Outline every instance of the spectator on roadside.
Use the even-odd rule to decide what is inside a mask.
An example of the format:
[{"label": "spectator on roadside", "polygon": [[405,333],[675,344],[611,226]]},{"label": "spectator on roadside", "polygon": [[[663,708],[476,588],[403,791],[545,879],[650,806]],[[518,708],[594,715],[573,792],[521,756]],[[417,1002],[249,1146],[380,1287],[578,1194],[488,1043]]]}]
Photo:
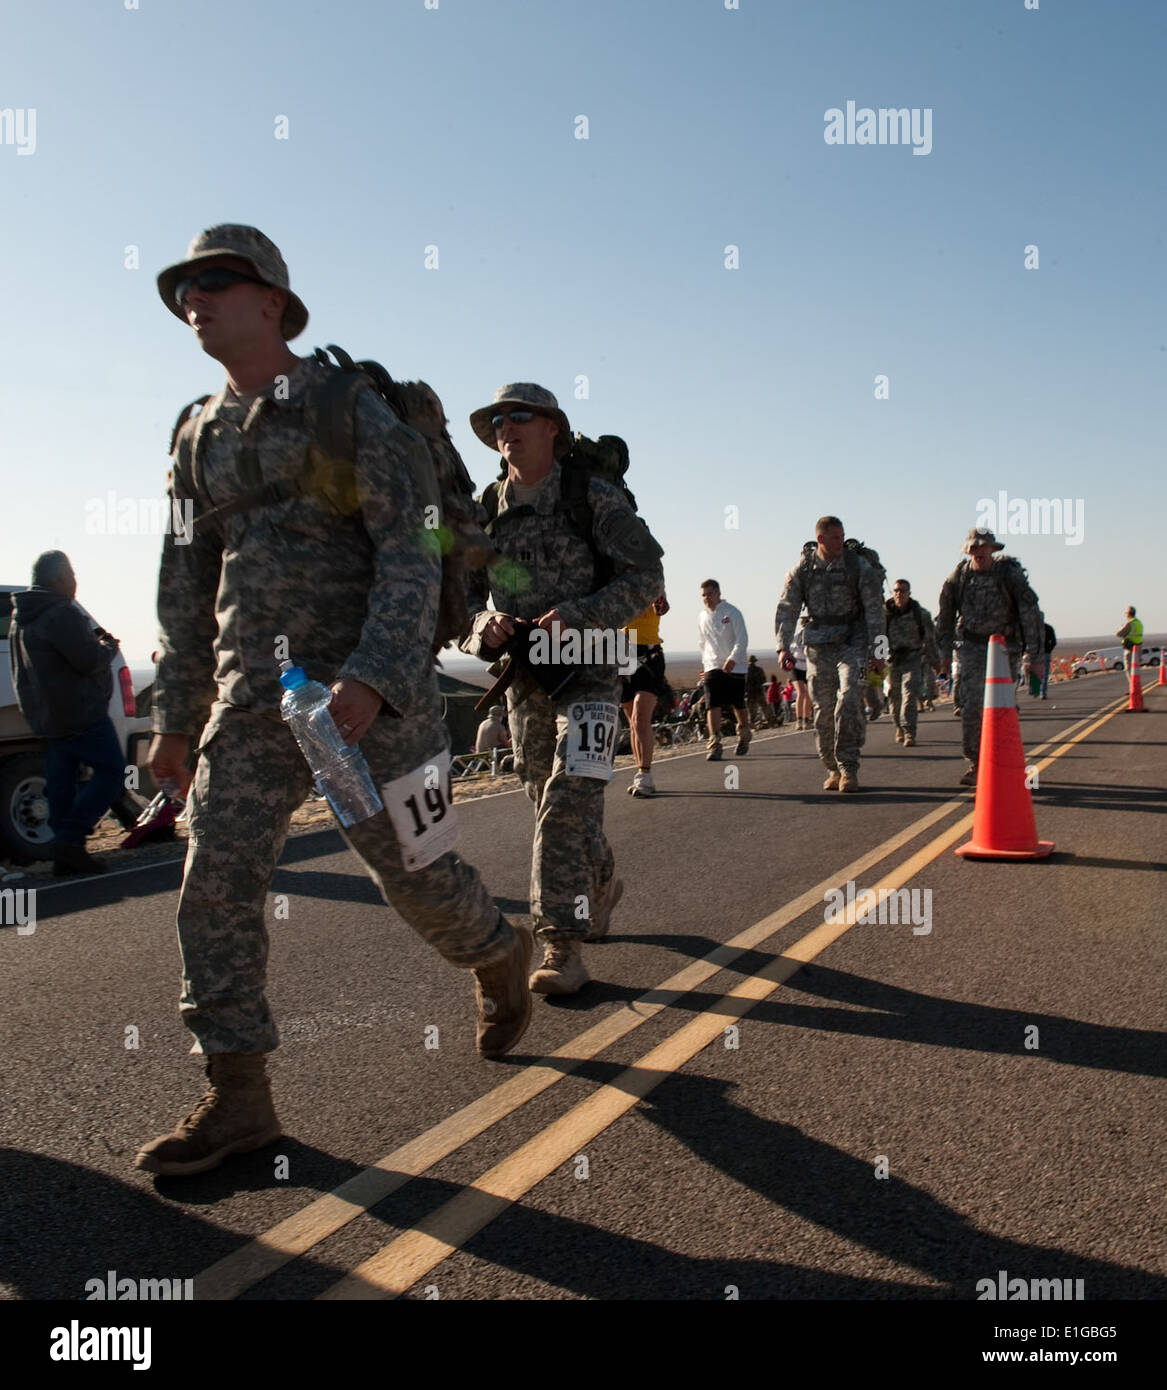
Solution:
[{"label": "spectator on roadside", "polygon": [[1122,641],[1124,673],[1129,677],[1136,662],[1138,649],[1141,645],[1143,634],[1143,623],[1135,617],[1136,611],[1134,606],[1128,606],[1125,611],[1125,621],[1116,634]]},{"label": "spectator on roadside", "polygon": [[[91,623],[73,601],[78,583],[69,559],[61,550],[42,553],[33,566],[31,589],[13,594],[13,622],[10,634],[10,657],[16,701],[34,733],[45,740],[45,773],[50,827],[55,837],[47,847],[57,873],[104,873],[106,865],[85,851],[85,841],[122,790],[126,764],[108,708],[113,689],[112,663],[118,652],[118,640]],[[92,769],[92,778],[78,787],[78,774],[84,764]]]},{"label": "spectator on roadside", "polygon": [[1041,696],[1043,700],[1048,699],[1048,688],[1053,659],[1053,653],[1056,648],[1057,642],[1055,629],[1047,621],[1044,625],[1045,643],[1045,666],[1041,684]]},{"label": "spectator on roadside", "polygon": [[769,724],[779,726],[783,723],[783,700],[782,687],[776,674],[772,674],[764,689],[768,720]]},{"label": "spectator on roadside", "polygon": [[788,681],[782,691],[782,698],[785,709],[786,719],[791,720],[795,719],[796,701],[797,697],[796,686],[793,681]]},{"label": "spectator on roadside", "polygon": [[477,730],[474,753],[490,752],[496,748],[510,748],[512,740],[506,718],[506,708],[502,705],[492,705],[488,711],[488,718],[481,722]]}]

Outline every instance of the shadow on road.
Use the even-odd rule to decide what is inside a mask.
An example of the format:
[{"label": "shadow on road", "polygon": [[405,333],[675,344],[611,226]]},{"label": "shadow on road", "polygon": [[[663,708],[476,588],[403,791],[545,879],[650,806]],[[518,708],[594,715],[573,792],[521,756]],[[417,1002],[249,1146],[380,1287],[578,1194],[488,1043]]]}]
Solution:
[{"label": "shadow on road", "polygon": [[[154,1190],[140,1186],[146,1175],[139,1175],[137,1183],[120,1181],[101,1172],[50,1157],[12,1148],[0,1148],[0,1181],[6,1212],[0,1239],[0,1279],[6,1298],[85,1300],[85,1283],[114,1269],[120,1278],[189,1279],[242,1244],[245,1238],[183,1208],[207,1206],[234,1192],[268,1190],[273,1186],[273,1159],[278,1154],[287,1155],[297,1192],[329,1191],[361,1168],[286,1138],[252,1154],[232,1158],[220,1169],[188,1179],[156,1179]],[[321,1279],[333,1283],[345,1270],[319,1264]]]},{"label": "shadow on road", "polygon": [[1088,856],[1069,853],[1063,855],[1051,855],[1050,858],[1072,867],[1087,867],[1117,870],[1163,872],[1167,871],[1167,862],[1122,859],[1097,856]]},{"label": "shadow on road", "polygon": [[1139,787],[1116,784],[1099,784],[1089,785],[1057,783],[1042,785],[1036,792],[1040,805],[1055,805],[1069,810],[1114,811],[1162,813],[1167,810],[1167,789]]},{"label": "shadow on road", "polygon": [[[1016,1240],[974,1227],[965,1216],[925,1190],[894,1176],[876,1179],[872,1159],[855,1157],[790,1125],[760,1116],[730,1100],[731,1082],[674,1073],[655,1074],[592,1060],[576,1070],[599,1087],[623,1076],[637,1096],[659,1075],[661,1081],[642,1101],[636,1117],[659,1127],[708,1167],[764,1199],[776,1211],[769,1221],[759,1220],[755,1204],[734,1207],[733,1220],[751,1222],[741,1241],[756,1250],[773,1249],[773,1258],[733,1258],[734,1224],[720,1225],[712,1180],[691,1188],[677,1188],[678,1171],[647,1170],[629,1213],[670,1200],[675,1212],[673,1241],[690,1249],[728,1247],[730,1254],[714,1257],[685,1253],[628,1234],[620,1229],[631,1195],[619,1186],[577,1183],[565,1206],[604,1204],[606,1212],[594,1223],[515,1204],[463,1245],[467,1255],[591,1299],[725,1299],[732,1285],[742,1298],[896,1299],[976,1299],[976,1282],[1006,1269],[1012,1277],[1084,1280],[1086,1298],[1165,1298],[1167,1278],[1057,1247]],[[931,1285],[834,1273],[782,1260],[790,1235],[779,1228],[778,1212],[786,1212],[925,1277]],[[466,1191],[463,1185],[417,1179],[370,1213],[400,1229],[404,1224],[429,1230],[435,1206]],[[442,1282],[439,1269],[419,1282]]]},{"label": "shadow on road", "polygon": [[[1024,1045],[1025,1028],[1036,1023],[1040,1030],[1042,1060],[1132,1075],[1167,1076],[1167,1034],[1089,1023],[1027,1009],[1013,1010],[928,995],[816,965],[804,965],[786,981],[781,993],[754,1005],[747,1016],[751,1021],[992,1054],[1034,1056]],[[722,993],[693,990],[676,999],[669,993],[595,980],[581,996],[563,996],[551,1006],[584,1012],[604,1003],[668,1003],[673,1010],[695,1014],[719,1005]],[[755,975],[779,958],[758,950],[746,952],[728,967],[736,975]],[[795,1002],[798,993],[827,1001],[822,1006]],[[675,938],[694,943],[698,959],[707,944],[702,938]],[[511,1054],[506,1062],[535,1062],[539,1057]],[[830,1000],[864,1009],[828,1007]],[[544,1059],[547,1065],[557,1065],[555,1059]]]}]

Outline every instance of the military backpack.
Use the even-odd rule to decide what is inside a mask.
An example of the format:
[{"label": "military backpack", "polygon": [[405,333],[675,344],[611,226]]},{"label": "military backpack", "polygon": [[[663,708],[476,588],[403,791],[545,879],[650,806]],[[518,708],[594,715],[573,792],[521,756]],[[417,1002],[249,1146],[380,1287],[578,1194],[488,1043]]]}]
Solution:
[{"label": "military backpack", "polygon": [[404,424],[420,435],[426,446],[440,495],[441,524],[422,528],[443,559],[439,616],[431,647],[435,654],[448,643],[468,635],[471,625],[466,592],[466,572],[484,566],[495,553],[480,525],[481,517],[470,476],[449,434],[441,400],[426,382],[396,382],[381,364],[368,360],[354,362],[341,348],[330,344],[327,350],[315,348],[314,358],[330,372],[306,391],[302,409],[311,442],[301,471],[290,483],[263,482],[254,446],[243,448],[239,466],[254,488],[228,503],[211,507],[205,487],[200,454],[200,409],[212,397],[204,396],[183,409],[172,433],[170,450],[179,479],[201,508],[194,519],[195,528],[219,530],[227,517],[278,503],[296,496],[313,496],[343,515],[351,515],[360,508],[355,476],[355,399],[359,390],[371,387]]},{"label": "military backpack", "polygon": [[[594,539],[594,514],[588,499],[590,481],[594,476],[620,489],[633,511],[638,511],[635,497],[624,481],[630,462],[627,444],[621,437],[603,434],[594,440],[576,432],[570,451],[560,462],[562,486],[558,511],[567,518],[572,530],[585,541],[593,555],[597,583],[601,588],[611,580],[615,571],[611,560],[600,552]],[[504,464],[496,481],[484,490],[480,499],[487,515],[486,532],[493,540],[499,527],[509,519],[529,514],[532,508],[520,506],[499,513],[500,493],[509,472]]]},{"label": "military backpack", "polygon": [[[879,576],[881,597],[886,579],[886,569],[883,565],[877,552],[857,539],[847,538],[844,542],[843,559],[849,575],[857,584],[859,572],[859,557],[865,559]],[[799,569],[804,582],[812,567],[817,550],[817,542],[809,541],[803,544]],[[815,615],[811,614],[811,620],[815,620]]]},{"label": "military backpack", "polygon": [[[909,607],[915,620],[921,642],[925,642],[925,628],[920,604],[914,598],[909,601]],[[896,606],[894,598],[887,600],[885,604],[885,612],[889,620],[901,615],[901,610]]]},{"label": "military backpack", "polygon": [[[990,573],[999,590],[1005,594],[1013,614],[1013,621],[1004,635],[1008,641],[1013,641],[1020,633],[1020,615],[1017,599],[1010,581],[1019,578],[1022,584],[1028,585],[1028,574],[1019,560],[1011,556],[999,556],[993,560]],[[972,571],[971,560],[966,558],[960,562],[945,584],[952,584],[955,591],[954,610],[959,614],[958,625],[963,638],[963,616],[965,596]]]}]

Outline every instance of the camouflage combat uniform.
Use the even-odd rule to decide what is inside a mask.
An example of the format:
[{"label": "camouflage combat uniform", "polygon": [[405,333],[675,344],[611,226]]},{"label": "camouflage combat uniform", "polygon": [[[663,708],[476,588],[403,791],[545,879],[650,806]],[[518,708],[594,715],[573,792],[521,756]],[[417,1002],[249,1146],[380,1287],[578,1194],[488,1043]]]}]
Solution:
[{"label": "camouflage combat uniform", "polygon": [[[471,611],[476,614],[472,637],[462,644],[465,651],[480,655],[482,631],[496,612],[532,622],[557,607],[567,628],[617,631],[664,591],[661,550],[619,489],[597,478],[590,479],[588,494],[597,549],[616,566],[614,578],[599,588],[592,550],[560,507],[561,465],[556,461],[528,507],[494,529],[493,540],[506,561],[472,577]],[[604,779],[567,774],[565,753],[573,707],[594,700],[618,709],[621,682],[615,665],[584,665],[572,685],[552,701],[525,671],[517,674],[506,695],[517,771],[536,812],[530,883],[530,907],[537,935],[544,946],[560,938],[584,939],[591,919],[581,913],[580,898],[586,899],[587,911],[603,898],[614,871],[614,856],[603,832]],[[499,502],[499,518],[514,505],[514,484],[503,482]],[[495,610],[486,609],[487,587]]]},{"label": "camouflage combat uniform", "polygon": [[[281,716],[276,640],[286,638],[286,654],[317,681],[353,678],[375,689],[397,716],[383,711],[360,742],[378,788],[431,759],[448,744],[430,646],[439,601],[440,561],[423,525],[424,508],[439,499],[425,445],[371,390],[361,389],[355,405],[355,499],[334,505],[316,496],[292,496],[197,527],[192,545],[165,539],[158,600],[162,647],[154,696],[154,730],[195,736],[200,755],[188,802],[190,837],[178,914],[184,988],[180,1007],[198,1052],[257,1053],[275,1049],[279,1036],[264,995],[268,946],[264,903],[291,817],[312,786],[308,766]],[[343,832],[392,907],[453,965],[491,965],[506,955],[513,937],[474,868],[450,851],[419,871],[406,873],[389,815],[384,812]],[[308,358],[289,374],[285,401],[274,386],[240,399],[227,388],[206,405],[199,430],[202,490],[194,512],[243,496],[260,483],[291,483],[301,471],[309,441],[303,415],[305,388],[328,370]],[[192,496],[188,476],[176,467],[171,490],[178,499]]]},{"label": "camouflage combat uniform", "polygon": [[933,621],[930,612],[913,600],[901,611],[891,598],[885,605],[887,635],[890,652],[889,672],[891,681],[890,704],[894,723],[897,729],[902,728],[914,738],[917,730],[918,702],[925,698],[924,669],[939,665],[940,660]]},{"label": "camouflage combat uniform", "polygon": [[959,671],[954,690],[955,703],[961,710],[963,751],[973,769],[979,757],[988,639],[997,633],[1005,637],[1012,677],[1017,681],[1023,647],[1041,661],[1044,648],[1044,620],[1036,594],[1029,585],[1026,571],[1014,557],[994,555],[990,572],[976,573],[967,559],[945,581],[940,594],[936,632],[939,650],[946,654],[955,648],[959,658]]},{"label": "camouflage combat uniform", "polygon": [[864,701],[867,663],[873,654],[875,640],[885,633],[880,575],[863,557],[847,549],[837,559],[825,561],[815,552],[808,563],[801,563],[787,573],[775,618],[778,650],[789,649],[804,604],[810,615],[805,628],[808,684],[814,707],[814,723],[819,757],[828,770],[856,775],[866,732]]}]

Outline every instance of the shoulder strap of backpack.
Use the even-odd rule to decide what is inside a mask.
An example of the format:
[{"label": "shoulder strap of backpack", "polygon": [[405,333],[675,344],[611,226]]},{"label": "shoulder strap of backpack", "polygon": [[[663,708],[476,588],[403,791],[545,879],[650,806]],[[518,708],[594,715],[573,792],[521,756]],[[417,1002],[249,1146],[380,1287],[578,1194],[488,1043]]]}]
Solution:
[{"label": "shoulder strap of backpack", "polygon": [[203,408],[212,398],[210,394],[201,396],[184,407],[177,418],[170,437],[170,448],[173,470],[188,495],[197,502],[202,495],[201,471],[198,467],[198,442]]},{"label": "shoulder strap of backpack", "polygon": [[493,535],[493,527],[499,515],[500,498],[503,480],[499,479],[488,484],[482,493],[479,500],[486,514],[486,520],[484,528],[488,535]]},{"label": "shoulder strap of backpack", "polygon": [[[329,350],[341,360],[340,367],[329,372],[322,381],[307,391],[305,397],[305,414],[309,435],[328,459],[351,463],[356,461],[356,445],[353,409],[356,392],[366,380],[365,374],[339,349],[330,344]],[[316,349],[317,358],[331,366],[321,349]]]},{"label": "shoulder strap of backpack", "polygon": [[918,601],[913,598],[912,603],[914,616],[918,631],[921,641],[925,640],[925,627],[922,615],[921,607]]},{"label": "shoulder strap of backpack", "polygon": [[574,527],[595,553],[594,532],[594,514],[588,500],[590,477],[586,472],[569,469],[562,474],[561,510],[569,516]]},{"label": "shoulder strap of backpack", "polygon": [[962,611],[971,565],[971,561],[966,558],[959,563],[952,576],[956,590],[956,607],[958,611]]}]

